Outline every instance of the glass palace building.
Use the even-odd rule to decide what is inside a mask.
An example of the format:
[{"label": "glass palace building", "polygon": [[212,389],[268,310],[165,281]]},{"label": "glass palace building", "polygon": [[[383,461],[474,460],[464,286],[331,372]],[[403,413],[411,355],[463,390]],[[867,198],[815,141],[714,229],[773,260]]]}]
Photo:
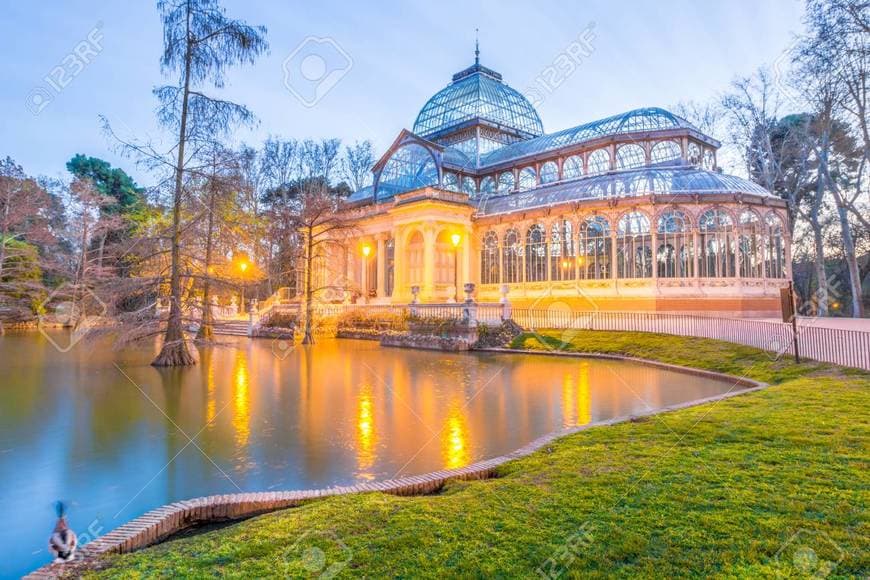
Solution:
[{"label": "glass palace building", "polygon": [[453,75],[452,81],[424,104],[411,130],[403,130],[373,168],[373,185],[351,194],[345,212],[356,224],[352,235],[328,261],[331,276],[339,276],[350,300],[378,304],[411,302],[415,291],[420,302],[451,302],[466,282],[475,282],[477,301],[498,302],[504,290],[513,305],[547,308],[558,302],[582,310],[667,311],[746,316],[778,315],[780,289],[789,279],[790,250],[785,203],[755,183],[722,173],[717,167],[718,142],[678,116],[659,108],[640,109],[548,134],[531,102],[504,82],[501,75],[477,62]]}]

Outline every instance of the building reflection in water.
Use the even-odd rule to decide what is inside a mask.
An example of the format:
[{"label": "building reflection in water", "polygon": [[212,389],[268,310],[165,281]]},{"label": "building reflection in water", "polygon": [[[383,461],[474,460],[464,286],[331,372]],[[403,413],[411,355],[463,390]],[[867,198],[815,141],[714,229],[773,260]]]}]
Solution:
[{"label": "building reflection in water", "polygon": [[371,470],[375,462],[376,457],[375,448],[377,436],[375,430],[374,403],[371,384],[366,382],[361,387],[358,394],[357,409],[357,450],[358,476],[370,480],[375,478]]},{"label": "building reflection in water", "polygon": [[585,425],[591,421],[591,405],[589,367],[588,361],[581,361],[578,365],[576,378],[569,369],[563,373],[561,405],[562,409],[562,424],[563,428]]}]

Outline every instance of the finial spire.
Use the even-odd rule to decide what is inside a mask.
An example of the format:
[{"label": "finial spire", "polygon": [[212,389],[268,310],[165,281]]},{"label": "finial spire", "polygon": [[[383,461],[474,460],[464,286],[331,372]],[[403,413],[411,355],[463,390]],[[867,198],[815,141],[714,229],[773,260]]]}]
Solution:
[{"label": "finial spire", "polygon": [[480,64],[480,60],[479,57],[480,53],[479,48],[479,30],[477,27],[475,30],[475,64],[478,65]]}]

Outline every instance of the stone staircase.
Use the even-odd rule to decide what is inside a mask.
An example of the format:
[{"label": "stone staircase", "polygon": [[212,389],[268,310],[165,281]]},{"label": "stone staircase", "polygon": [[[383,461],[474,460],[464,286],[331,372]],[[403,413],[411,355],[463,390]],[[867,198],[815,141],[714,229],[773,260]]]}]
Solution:
[{"label": "stone staircase", "polygon": [[214,333],[220,335],[243,336],[248,336],[248,330],[249,324],[247,320],[228,320],[224,321],[216,321],[213,326]]}]

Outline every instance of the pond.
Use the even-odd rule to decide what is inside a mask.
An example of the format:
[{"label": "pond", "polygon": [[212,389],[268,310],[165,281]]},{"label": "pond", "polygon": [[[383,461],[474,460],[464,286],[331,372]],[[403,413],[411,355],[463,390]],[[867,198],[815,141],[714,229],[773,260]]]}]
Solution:
[{"label": "pond", "polygon": [[0,577],[20,575],[50,560],[45,544],[54,523],[53,502],[60,498],[70,503],[70,523],[80,536],[103,534],[146,511],[177,500],[211,494],[314,488],[455,468],[518,448],[539,436],[558,429],[640,412],[728,391],[734,384],[628,362],[494,353],[456,354],[383,348],[371,341],[323,340],[314,346],[283,350],[272,340],[223,337],[225,345],[201,350],[200,364],[193,368],[158,370],[148,365],[155,351],[152,345],[115,351],[107,340],[83,342],[63,354],[40,332],[11,332],[0,338],[0,509],[5,523],[0,529]]}]

